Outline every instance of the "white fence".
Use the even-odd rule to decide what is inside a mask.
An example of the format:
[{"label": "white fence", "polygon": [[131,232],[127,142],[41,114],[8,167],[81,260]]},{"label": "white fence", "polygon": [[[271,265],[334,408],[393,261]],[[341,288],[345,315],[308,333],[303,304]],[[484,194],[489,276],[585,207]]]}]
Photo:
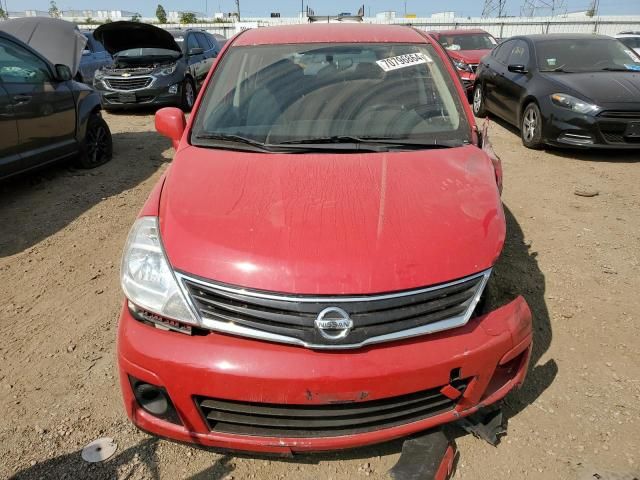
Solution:
[{"label": "white fence", "polygon": [[[365,17],[362,23],[391,24],[400,24],[409,25],[425,30],[436,30],[466,28],[482,28],[498,38],[504,38],[521,34],[550,33],[586,33],[610,35],[614,35],[623,31],[640,31],[640,16],[606,16],[592,17],[580,16],[576,17],[569,16],[565,17],[517,17],[495,18],[457,18],[450,20],[444,20],[430,17],[422,18],[397,18],[388,20],[372,17]],[[242,29],[249,27],[265,27],[273,25],[281,25],[306,23],[306,19],[294,18],[246,18],[240,23],[201,23],[189,25],[169,24],[157,26],[164,28],[200,28],[229,38]],[[98,25],[80,25],[80,28],[96,28]]]}]

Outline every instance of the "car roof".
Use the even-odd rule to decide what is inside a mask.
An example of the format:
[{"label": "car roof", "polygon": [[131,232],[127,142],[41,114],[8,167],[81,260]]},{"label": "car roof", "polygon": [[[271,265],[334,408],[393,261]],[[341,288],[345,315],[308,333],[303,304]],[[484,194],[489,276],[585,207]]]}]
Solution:
[{"label": "car roof", "polygon": [[613,38],[607,35],[581,34],[574,34],[569,33],[565,34],[536,34],[514,36],[505,40],[520,39],[528,39],[534,42],[537,42],[551,40],[574,40],[595,39],[610,40]]},{"label": "car roof", "polygon": [[235,38],[234,45],[240,46],[275,44],[318,43],[429,43],[429,40],[420,33],[412,28],[399,25],[353,24],[338,24],[324,23],[320,24],[311,24],[264,27],[247,30]]},{"label": "car roof", "polygon": [[447,35],[462,35],[469,34],[467,35],[478,34],[490,34],[486,31],[482,29],[453,29],[449,30],[442,30],[432,31],[426,32],[432,35],[436,36]]}]

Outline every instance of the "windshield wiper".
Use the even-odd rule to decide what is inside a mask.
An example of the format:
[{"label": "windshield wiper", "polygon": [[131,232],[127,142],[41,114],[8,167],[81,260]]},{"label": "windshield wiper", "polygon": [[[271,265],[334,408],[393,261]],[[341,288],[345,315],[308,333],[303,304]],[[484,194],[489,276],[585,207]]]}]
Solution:
[{"label": "windshield wiper", "polygon": [[603,71],[607,71],[622,72],[633,72],[638,73],[640,70],[636,70],[627,68],[617,67],[606,67],[599,70]]},{"label": "windshield wiper", "polygon": [[469,142],[447,140],[426,142],[419,140],[405,139],[397,137],[356,136],[344,135],[335,136],[312,138],[285,141],[276,145],[284,145],[288,146],[299,145],[303,145],[307,147],[311,145],[344,144],[368,145],[382,147],[406,147],[414,149],[443,148],[450,148],[463,146]]},{"label": "windshield wiper", "polygon": [[195,135],[195,138],[199,140],[213,140],[233,142],[246,144],[261,148],[267,146],[264,143],[251,139],[237,135],[231,134],[223,134],[203,133]]}]

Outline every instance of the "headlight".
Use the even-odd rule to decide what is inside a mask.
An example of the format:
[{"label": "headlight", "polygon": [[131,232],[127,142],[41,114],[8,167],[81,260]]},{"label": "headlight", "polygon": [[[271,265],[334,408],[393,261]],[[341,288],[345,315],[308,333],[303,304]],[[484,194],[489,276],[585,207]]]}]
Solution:
[{"label": "headlight", "polygon": [[104,74],[103,70],[99,69],[94,72],[94,79],[99,79],[103,78],[105,74]]},{"label": "headlight", "polygon": [[167,260],[161,243],[157,217],[142,217],[135,222],[128,236],[124,251],[121,268],[121,284],[126,297],[134,304],[160,316],[190,324],[198,324],[197,319],[189,307]]},{"label": "headlight", "polygon": [[468,72],[473,73],[473,71],[471,67],[466,62],[459,60],[454,59],[453,62],[457,69]]},{"label": "headlight", "polygon": [[553,103],[561,107],[567,108],[576,112],[584,114],[593,113],[601,109],[600,107],[567,94],[556,93],[551,95],[551,99]]},{"label": "headlight", "polygon": [[156,73],[161,76],[167,76],[172,74],[176,71],[177,65],[178,64],[172,64],[172,65],[164,67],[159,68],[157,72]]}]

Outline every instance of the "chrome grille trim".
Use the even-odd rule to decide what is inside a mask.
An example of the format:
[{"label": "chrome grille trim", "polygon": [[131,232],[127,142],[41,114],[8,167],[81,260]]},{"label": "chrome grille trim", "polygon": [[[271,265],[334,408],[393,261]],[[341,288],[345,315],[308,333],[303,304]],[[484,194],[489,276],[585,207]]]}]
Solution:
[{"label": "chrome grille trim", "polygon": [[[460,327],[466,324],[471,317],[492,272],[491,268],[476,274],[454,281],[430,287],[385,294],[346,296],[318,296],[277,294],[269,292],[256,291],[210,282],[176,271],[175,274],[181,289],[191,308],[197,315],[203,328],[239,336],[268,341],[296,345],[312,349],[332,350],[361,348],[367,345],[394,341],[429,334]],[[481,279],[469,305],[464,313],[439,321],[400,331],[368,338],[358,343],[340,344],[319,344],[307,342],[300,339],[247,327],[230,322],[225,322],[204,316],[195,303],[185,281],[201,285],[209,289],[244,295],[252,297],[279,301],[303,303],[332,303],[339,304],[347,302],[362,302],[400,298],[438,290],[464,283],[474,279]]]},{"label": "chrome grille trim", "polygon": [[150,76],[134,76],[130,77],[112,76],[107,76],[102,79],[108,88],[115,91],[130,92],[144,89],[149,87],[153,83],[154,77]]}]

